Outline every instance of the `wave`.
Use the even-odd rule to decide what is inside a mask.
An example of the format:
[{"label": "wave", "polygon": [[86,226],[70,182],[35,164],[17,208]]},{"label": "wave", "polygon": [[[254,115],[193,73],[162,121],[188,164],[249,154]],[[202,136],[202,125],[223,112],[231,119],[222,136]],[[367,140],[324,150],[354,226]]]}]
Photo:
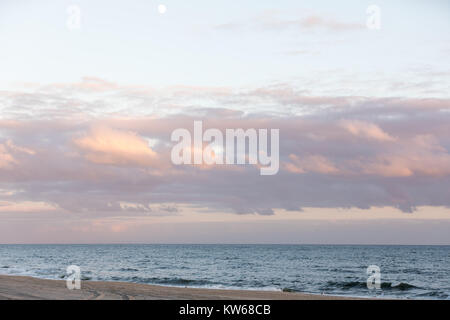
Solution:
[{"label": "wave", "polygon": [[[339,282],[329,281],[324,289],[337,288],[345,290],[356,289],[367,289],[367,283],[358,281],[347,281]],[[381,282],[380,288],[386,290],[396,290],[403,291],[413,289],[418,289],[419,287],[413,285],[408,283],[403,282],[397,283],[399,284],[394,284],[390,282]]]},{"label": "wave", "polygon": [[140,270],[133,268],[121,268],[118,270],[123,271],[131,271],[136,272]]},{"label": "wave", "polygon": [[393,289],[402,290],[416,289],[420,287],[418,287],[407,283],[400,282],[402,283],[400,283],[396,285],[391,285],[392,290]]},{"label": "wave", "polygon": [[298,292],[300,291],[290,288],[285,287],[280,291],[285,292]]},{"label": "wave", "polygon": [[168,285],[181,286],[179,285],[186,286],[199,286],[203,285],[218,284],[205,280],[188,279],[180,278],[166,278],[168,277],[162,278],[153,277],[149,278],[135,276],[124,280],[126,280],[140,283],[153,284]]}]

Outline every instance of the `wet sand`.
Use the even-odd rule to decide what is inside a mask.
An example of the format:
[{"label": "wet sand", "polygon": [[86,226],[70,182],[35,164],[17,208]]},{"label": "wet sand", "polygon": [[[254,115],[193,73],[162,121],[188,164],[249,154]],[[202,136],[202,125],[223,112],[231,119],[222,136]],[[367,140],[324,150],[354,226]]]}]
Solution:
[{"label": "wet sand", "polygon": [[187,288],[172,287],[122,282],[86,281],[81,281],[81,289],[77,290],[71,290],[67,289],[65,280],[50,280],[21,276],[16,276],[0,275],[0,299],[28,299],[73,300],[140,300],[144,299],[151,300],[183,300],[187,299],[198,300],[227,300],[231,299],[242,300],[318,300],[346,300],[352,298],[321,295],[317,295],[289,292],[245,290],[230,290]]}]

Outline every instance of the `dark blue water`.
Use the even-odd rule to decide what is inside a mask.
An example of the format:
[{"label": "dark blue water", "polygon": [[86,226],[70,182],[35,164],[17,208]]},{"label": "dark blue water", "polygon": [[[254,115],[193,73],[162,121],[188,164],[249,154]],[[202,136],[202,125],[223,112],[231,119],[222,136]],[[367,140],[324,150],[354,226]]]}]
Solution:
[{"label": "dark blue water", "polygon": [[[26,275],[51,279],[63,279],[66,275],[66,267],[73,264],[80,267],[83,281],[96,280],[121,281],[189,287],[280,290],[334,295],[357,296],[372,296],[423,299],[450,299],[450,246],[364,246],[300,245],[0,245],[0,274]],[[367,279],[366,269],[370,265],[378,265],[381,270],[381,290],[369,290],[366,283]]]}]

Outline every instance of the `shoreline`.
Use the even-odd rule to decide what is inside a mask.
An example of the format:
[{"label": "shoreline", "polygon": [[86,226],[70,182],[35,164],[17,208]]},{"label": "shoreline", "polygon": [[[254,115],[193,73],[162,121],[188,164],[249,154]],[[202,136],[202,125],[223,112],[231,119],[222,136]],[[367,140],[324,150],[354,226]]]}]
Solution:
[{"label": "shoreline", "polygon": [[81,282],[81,289],[77,290],[69,290],[66,286],[66,280],[54,280],[44,279],[26,276],[0,275],[0,300],[7,300],[11,299],[16,300],[366,300],[366,298],[324,295],[292,292],[254,290],[242,290],[198,288],[166,286],[115,281],[91,281],[89,280]]}]

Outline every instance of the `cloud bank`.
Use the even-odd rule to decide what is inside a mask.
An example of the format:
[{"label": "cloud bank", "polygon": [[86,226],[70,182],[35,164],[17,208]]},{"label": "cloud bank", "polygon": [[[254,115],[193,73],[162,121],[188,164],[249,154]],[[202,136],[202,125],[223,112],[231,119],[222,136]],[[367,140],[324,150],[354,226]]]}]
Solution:
[{"label": "cloud bank", "polygon": [[[10,206],[21,204],[24,211],[60,210],[65,213],[91,217],[102,216],[174,215],[182,205],[229,213],[270,215],[277,209],[301,211],[303,207],[322,208],[348,208],[395,207],[405,212],[413,212],[417,206],[450,206],[450,99],[396,98],[376,98],[352,96],[312,96],[290,85],[255,88],[175,87],[158,89],[141,86],[125,86],[90,78],[76,84],[57,84],[0,92],[0,103],[3,116],[0,123],[0,199]],[[202,120],[205,128],[218,128],[224,132],[226,128],[255,128],[280,129],[280,172],[274,176],[260,176],[256,165],[176,166],[170,162],[171,133],[176,127],[192,130],[193,120]]]}]

